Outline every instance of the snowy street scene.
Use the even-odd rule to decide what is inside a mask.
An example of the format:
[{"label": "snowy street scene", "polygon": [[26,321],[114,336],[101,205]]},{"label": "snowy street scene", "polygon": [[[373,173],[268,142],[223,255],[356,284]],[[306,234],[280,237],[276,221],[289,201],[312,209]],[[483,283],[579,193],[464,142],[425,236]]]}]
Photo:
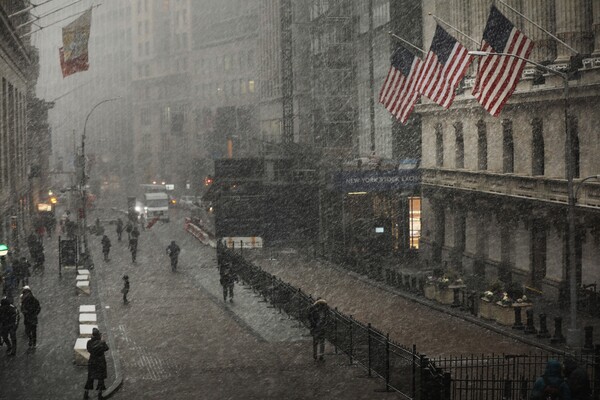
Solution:
[{"label": "snowy street scene", "polygon": [[406,400],[600,400],[600,156],[600,0],[102,0],[0,0],[0,400],[140,399],[207,400],[401,399]]}]

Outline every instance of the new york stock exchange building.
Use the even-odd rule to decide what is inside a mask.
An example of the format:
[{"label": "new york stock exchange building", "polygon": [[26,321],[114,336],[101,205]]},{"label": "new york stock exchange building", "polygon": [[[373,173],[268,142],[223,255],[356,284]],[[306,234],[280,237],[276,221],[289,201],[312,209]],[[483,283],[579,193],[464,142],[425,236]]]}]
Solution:
[{"label": "new york stock exchange building", "polygon": [[[528,65],[514,93],[499,115],[495,117],[486,112],[472,95],[477,62],[473,63],[451,108],[446,110],[425,99],[415,109],[422,119],[422,233],[420,249],[429,266],[454,269],[466,276],[478,276],[484,286],[495,280],[520,283],[532,293],[553,300],[569,299],[569,254],[575,257],[577,269],[576,279],[581,290],[593,290],[600,281],[600,180],[595,177],[600,174],[600,2],[581,0],[553,2],[521,1],[520,11],[579,52],[579,57],[573,57],[573,52],[521,18],[507,11],[505,15],[536,44],[528,58],[555,70],[569,73],[568,80]],[[445,1],[432,1],[437,15],[450,15],[449,20],[473,38],[481,38],[490,2],[483,1],[459,2],[452,10]],[[568,184],[567,173],[569,150],[573,155],[573,190],[576,194],[574,250],[568,251]],[[429,43],[436,24],[429,19],[424,24],[424,43]],[[567,142],[567,129],[572,136],[571,144]]]}]

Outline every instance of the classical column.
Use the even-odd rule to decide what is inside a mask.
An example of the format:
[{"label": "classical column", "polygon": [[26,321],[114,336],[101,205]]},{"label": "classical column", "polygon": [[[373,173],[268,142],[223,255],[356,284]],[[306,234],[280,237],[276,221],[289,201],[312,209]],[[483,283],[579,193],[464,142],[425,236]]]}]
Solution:
[{"label": "classical column", "polygon": [[[470,8],[472,0],[450,0],[451,7],[450,14],[451,14],[450,23],[461,31],[470,36],[470,18],[471,12]],[[462,40],[464,38],[459,38]]]},{"label": "classical column", "polygon": [[593,55],[599,58],[600,54],[600,1],[593,1],[593,24],[594,44],[594,48]]},{"label": "classical column", "polygon": [[[556,14],[557,36],[581,54],[590,54],[592,50],[592,0],[561,0],[556,2]],[[557,44],[557,61],[562,62],[567,61],[574,53],[563,45]]]},{"label": "classical column", "polygon": [[471,0],[471,37],[476,40],[481,40],[483,35],[483,31],[485,27],[486,22],[490,12],[490,7],[493,0]]},{"label": "classical column", "polygon": [[[554,1],[542,0],[524,0],[523,14],[550,32],[556,34],[556,9]],[[536,43],[531,54],[530,58],[535,61],[539,62],[548,61],[553,61],[556,57],[556,41],[549,36],[544,32],[525,20],[524,25],[524,30],[527,36]]]}]

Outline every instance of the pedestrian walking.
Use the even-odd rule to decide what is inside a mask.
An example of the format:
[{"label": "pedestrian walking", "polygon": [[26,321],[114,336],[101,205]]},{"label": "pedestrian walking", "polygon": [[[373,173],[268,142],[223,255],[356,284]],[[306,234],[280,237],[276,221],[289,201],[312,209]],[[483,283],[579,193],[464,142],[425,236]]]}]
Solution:
[{"label": "pedestrian walking", "polygon": [[41,311],[41,307],[38,299],[34,296],[30,287],[26,285],[23,289],[21,301],[21,311],[24,320],[25,332],[28,338],[29,342],[28,344],[30,348],[35,348],[37,345],[37,334],[38,316]]},{"label": "pedestrian walking", "polygon": [[31,275],[31,265],[27,259],[25,258],[27,257],[21,257],[21,258],[18,265],[19,265],[19,274],[17,277],[18,282],[17,283],[17,288],[19,284],[21,284],[23,288],[24,287],[29,284],[29,278]]},{"label": "pedestrian walking", "polygon": [[32,272],[43,272],[44,268],[45,259],[44,250],[43,244],[40,242],[36,242],[30,249],[30,254],[33,264]]},{"label": "pedestrian walking", "polygon": [[24,277],[24,273],[22,263],[22,259],[24,258],[20,257],[22,258],[17,258],[13,261],[12,268],[15,280],[15,284],[14,289],[18,289],[19,285],[22,284],[23,279]]},{"label": "pedestrian walking", "polygon": [[320,361],[324,360],[325,337],[328,324],[329,314],[329,308],[326,301],[323,299],[317,299],[314,304],[310,308],[308,314],[311,335],[313,336],[313,358]]},{"label": "pedestrian walking", "polygon": [[175,272],[177,268],[178,262],[178,258],[180,251],[180,247],[177,245],[175,241],[171,241],[170,245],[166,248],[166,252],[170,259],[172,272]]},{"label": "pedestrian walking", "polygon": [[571,400],[571,393],[568,385],[563,378],[562,371],[562,366],[560,362],[556,360],[549,360],[546,365],[544,374],[536,380],[532,389],[530,400]]},{"label": "pedestrian walking", "polygon": [[102,239],[101,240],[103,256],[104,256],[104,261],[108,261],[110,259],[108,258],[111,246],[111,242],[107,235],[103,235]]},{"label": "pedestrian walking", "polygon": [[131,238],[133,238],[138,239],[140,235],[140,232],[137,226],[133,226],[131,233]]},{"label": "pedestrian walking", "polygon": [[121,241],[122,239],[122,233],[124,229],[124,227],[123,222],[121,218],[118,218],[116,226],[116,234],[117,232],[118,241]]},{"label": "pedestrian walking", "polygon": [[103,231],[99,218],[96,218],[95,223],[95,234],[98,235],[99,235],[103,233],[102,231]]},{"label": "pedestrian walking", "polygon": [[93,328],[91,338],[87,343],[86,348],[90,355],[88,363],[88,374],[86,383],[84,389],[84,399],[89,399],[89,390],[94,390],[94,380],[97,380],[96,390],[98,391],[98,399],[102,399],[102,391],[106,390],[104,381],[107,377],[107,365],[105,355],[104,353],[110,349],[104,340],[103,340],[100,332],[97,328]]},{"label": "pedestrian walking", "polygon": [[585,367],[581,366],[574,357],[569,356],[565,359],[563,364],[564,368],[564,375],[570,391],[572,400],[591,400],[591,387],[589,378]]},{"label": "pedestrian walking", "polygon": [[3,292],[3,296],[7,298],[11,303],[14,296],[14,292],[17,287],[17,279],[14,273],[12,265],[8,264],[5,269],[4,277]]},{"label": "pedestrian walking", "polygon": [[133,229],[133,226],[130,220],[126,223],[125,230],[126,231],[128,236],[128,240],[132,239],[131,238],[131,233]]},{"label": "pedestrian walking", "polygon": [[234,291],[234,287],[235,283],[238,279],[237,276],[234,272],[230,267],[230,266],[226,264],[223,267],[221,271],[220,282],[223,288],[223,297],[225,302],[227,301],[227,297],[229,296],[230,302],[233,303]]},{"label": "pedestrian walking", "polygon": [[129,240],[129,247],[132,257],[132,262],[135,263],[137,254],[138,240],[137,238],[131,237]]},{"label": "pedestrian walking", "polygon": [[123,279],[124,283],[124,286],[121,291],[123,295],[123,302],[124,304],[128,304],[129,302],[127,298],[130,288],[130,284],[128,275],[124,275],[122,279]]},{"label": "pedestrian walking", "polygon": [[7,345],[7,353],[10,357],[16,355],[17,342],[16,335],[19,319],[19,313],[15,306],[10,301],[8,298],[4,297],[0,300],[0,336],[5,344]]}]

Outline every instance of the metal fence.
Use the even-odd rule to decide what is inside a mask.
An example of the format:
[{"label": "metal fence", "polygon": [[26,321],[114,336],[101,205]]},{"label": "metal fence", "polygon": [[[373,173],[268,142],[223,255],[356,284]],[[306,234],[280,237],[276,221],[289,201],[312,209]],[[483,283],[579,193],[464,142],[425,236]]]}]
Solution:
[{"label": "metal fence", "polygon": [[[536,354],[463,356],[428,359],[425,355],[417,353],[416,346],[407,347],[393,341],[385,334],[370,324],[365,324],[334,309],[329,309],[329,320],[325,337],[334,347],[336,353],[340,352],[348,357],[349,364],[357,364],[365,368],[369,376],[382,378],[386,386],[381,390],[398,392],[405,399],[438,400],[489,400],[528,399],[534,382],[544,371],[547,361],[551,359],[563,361],[568,353],[542,353]],[[217,243],[218,264],[229,263],[242,282],[278,309],[309,328],[308,311],[315,300],[311,296],[283,281],[245,259],[242,252],[237,252]],[[600,346],[595,346],[595,353],[578,355],[578,365],[585,366],[591,381],[594,400],[600,400]],[[383,274],[383,280],[416,289],[419,285],[415,282],[402,282],[402,277]]]}]

